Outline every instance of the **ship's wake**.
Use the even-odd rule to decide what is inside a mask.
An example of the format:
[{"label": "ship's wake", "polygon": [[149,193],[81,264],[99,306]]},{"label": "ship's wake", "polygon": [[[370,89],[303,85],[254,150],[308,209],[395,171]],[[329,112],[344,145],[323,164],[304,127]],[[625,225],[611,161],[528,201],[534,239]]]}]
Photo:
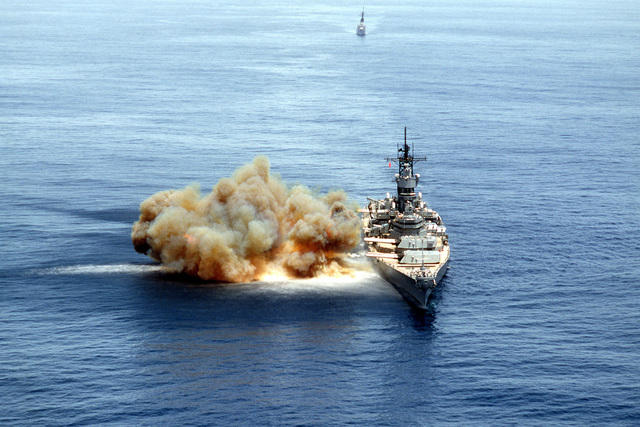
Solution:
[{"label": "ship's wake", "polygon": [[271,277],[306,278],[322,276],[348,276],[353,273],[347,261],[348,255],[360,241],[361,222],[354,210],[356,206],[348,202],[344,191],[334,191],[323,195],[314,193],[304,186],[297,185],[290,188],[276,175],[271,174],[268,159],[260,155],[251,163],[240,168],[229,178],[221,178],[209,194],[202,195],[197,184],[181,190],[169,190],[156,193],[140,205],[140,218],[133,226],[131,236],[135,250],[163,263],[167,271],[185,273],[207,280],[230,282],[249,282]]}]

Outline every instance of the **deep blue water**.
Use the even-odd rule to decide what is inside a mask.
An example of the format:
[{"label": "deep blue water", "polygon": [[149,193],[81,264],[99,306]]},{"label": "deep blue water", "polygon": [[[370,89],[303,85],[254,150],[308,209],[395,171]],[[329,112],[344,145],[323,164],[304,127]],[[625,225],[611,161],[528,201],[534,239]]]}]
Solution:
[{"label": "deep blue water", "polygon": [[[366,38],[354,35],[362,3],[261,2],[243,7],[229,1],[4,1],[0,3],[0,328],[0,424],[112,424],[145,425],[213,424],[564,425],[640,424],[640,7],[635,1],[384,1],[365,6]],[[423,194],[447,224],[452,250],[451,267],[427,314],[412,311],[391,286],[365,268],[349,279],[321,279],[221,285],[166,274],[132,248],[129,234],[141,201],[155,192],[199,181],[205,190],[260,153],[269,156],[273,170],[287,180],[321,190],[341,188],[360,204],[393,190],[392,174],[383,158],[394,154],[405,125],[418,153],[430,159],[417,165]]]}]

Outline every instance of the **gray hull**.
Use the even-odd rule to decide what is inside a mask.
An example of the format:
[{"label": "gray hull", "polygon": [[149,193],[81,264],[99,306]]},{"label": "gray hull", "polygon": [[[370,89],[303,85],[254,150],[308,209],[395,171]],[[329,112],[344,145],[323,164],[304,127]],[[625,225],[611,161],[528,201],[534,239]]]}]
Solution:
[{"label": "gray hull", "polygon": [[401,296],[412,306],[422,310],[426,309],[429,298],[435,288],[446,272],[448,265],[448,259],[440,268],[435,279],[431,278],[421,278],[415,279],[404,274],[395,269],[381,259],[372,260],[375,267],[384,279],[394,286]]}]

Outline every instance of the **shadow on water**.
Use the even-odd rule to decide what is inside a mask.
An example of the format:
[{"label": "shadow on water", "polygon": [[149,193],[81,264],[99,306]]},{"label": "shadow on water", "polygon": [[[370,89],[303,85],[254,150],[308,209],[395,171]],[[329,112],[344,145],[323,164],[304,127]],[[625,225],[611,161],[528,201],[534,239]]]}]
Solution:
[{"label": "shadow on water", "polygon": [[412,323],[412,325],[416,330],[426,332],[432,335],[436,331],[434,323],[435,323],[440,305],[443,300],[443,296],[446,292],[446,287],[449,279],[445,276],[433,292],[427,304],[427,308],[424,310],[411,307],[410,309],[408,318]]},{"label": "shadow on water", "polygon": [[411,329],[415,338],[427,344],[437,333],[436,321],[440,305],[446,292],[445,286],[439,286],[431,296],[426,310],[420,310],[410,307],[387,282],[376,276],[355,280],[345,285],[331,283],[330,279],[319,284],[313,281],[297,280],[272,282],[230,283],[209,281],[183,274],[155,271],[133,277],[134,285],[131,289],[135,292],[136,318],[148,327],[186,328],[206,329],[215,325],[227,327],[256,328],[289,325],[332,325],[331,328],[349,328],[359,324],[376,325],[383,328],[402,325]]},{"label": "shadow on water", "polygon": [[380,281],[371,283],[367,280],[356,280],[343,283],[329,279],[320,282],[313,280],[286,280],[271,282],[229,283],[204,280],[183,274],[174,274],[158,271],[135,277],[140,310],[147,314],[139,313],[143,317],[150,316],[174,322],[178,324],[182,321],[195,321],[203,325],[218,322],[234,321],[243,322],[248,321],[262,324],[284,322],[302,322],[335,321],[375,315],[379,316],[390,309],[388,305],[393,304],[394,300]]},{"label": "shadow on water", "polygon": [[436,317],[436,308],[430,304],[427,310],[422,310],[414,308],[410,308],[408,318],[412,323],[413,328],[419,331],[427,333],[425,336],[429,336],[435,332],[435,328],[434,324]]},{"label": "shadow on water", "polygon": [[44,204],[42,200],[36,200],[38,208],[47,211],[74,217],[93,220],[93,221],[119,223],[131,225],[137,220],[140,214],[137,207],[119,207],[107,206],[102,209],[96,207],[92,209],[75,207],[72,208],[61,202],[56,200],[48,201]]}]

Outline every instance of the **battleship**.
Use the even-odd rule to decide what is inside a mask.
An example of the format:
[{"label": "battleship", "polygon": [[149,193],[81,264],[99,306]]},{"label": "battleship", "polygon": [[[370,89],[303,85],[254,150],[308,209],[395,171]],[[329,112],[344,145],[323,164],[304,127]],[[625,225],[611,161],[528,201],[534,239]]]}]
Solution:
[{"label": "battleship", "polygon": [[367,251],[366,256],[370,258],[379,274],[393,285],[406,301],[412,306],[419,309],[426,309],[429,298],[446,272],[449,263],[450,249],[446,229],[439,214],[428,206],[420,193],[416,194],[415,190],[420,178],[420,174],[414,174],[413,162],[426,161],[427,157],[414,157],[407,141],[405,126],[404,144],[399,148],[397,157],[385,159],[398,165],[398,173],[394,175],[397,186],[397,196],[391,196],[388,192],[386,198],[379,200],[368,198],[367,208],[361,210],[363,223],[363,237]]}]

